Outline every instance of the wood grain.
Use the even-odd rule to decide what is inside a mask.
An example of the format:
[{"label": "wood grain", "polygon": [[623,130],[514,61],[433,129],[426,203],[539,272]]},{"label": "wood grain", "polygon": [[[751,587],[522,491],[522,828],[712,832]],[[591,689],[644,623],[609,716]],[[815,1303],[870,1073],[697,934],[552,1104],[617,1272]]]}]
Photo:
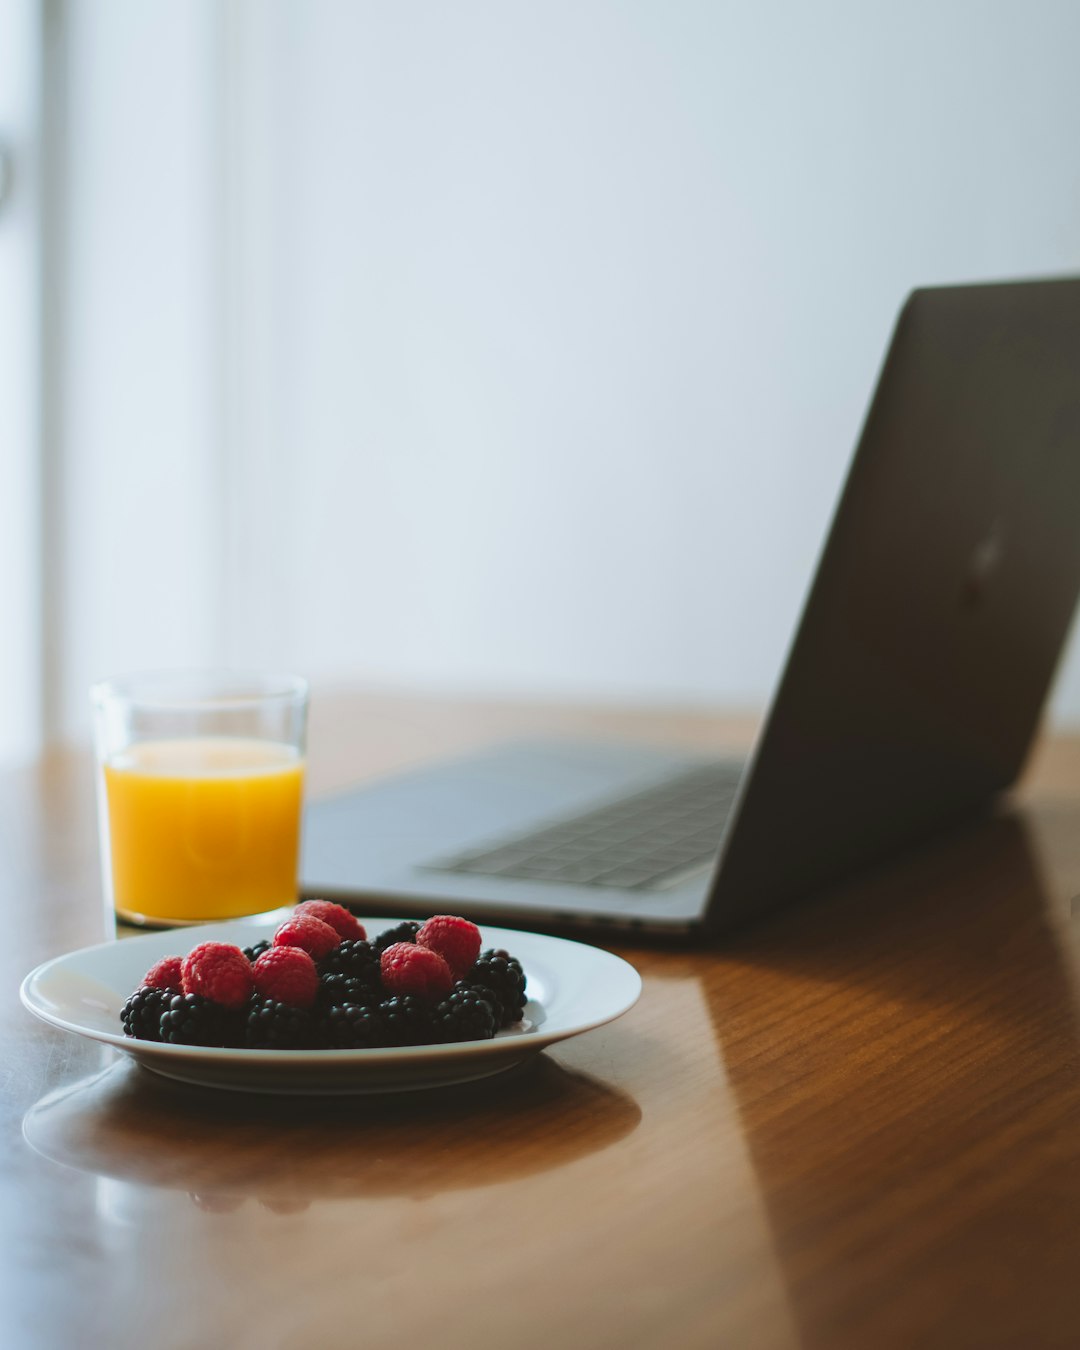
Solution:
[{"label": "wood grain", "polygon": [[[1077,1347],[1080,1337],[1074,1267],[1080,1228],[1080,1068],[1077,990],[1080,894],[1080,741],[1060,737],[1041,744],[1018,800],[998,816],[710,949],[616,946],[646,977],[641,1004],[617,1023],[544,1054],[531,1069],[470,1088],[382,1100],[286,1101],[175,1088],[99,1049],[37,1023],[16,1004],[17,981],[37,962],[102,936],[91,774],[87,756],[72,750],[0,775],[0,879],[6,899],[3,976],[0,1218],[4,1249],[4,1344],[20,1346],[299,1347],[673,1347]],[[625,735],[704,748],[746,745],[753,717],[618,712],[396,698],[336,690],[315,698],[311,744],[312,785],[321,790],[512,735]]]}]

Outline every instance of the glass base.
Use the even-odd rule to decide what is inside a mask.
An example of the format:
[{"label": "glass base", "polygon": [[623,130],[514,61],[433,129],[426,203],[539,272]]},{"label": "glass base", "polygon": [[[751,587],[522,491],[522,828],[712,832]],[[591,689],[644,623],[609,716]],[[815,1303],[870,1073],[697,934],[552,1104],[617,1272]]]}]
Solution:
[{"label": "glass base", "polygon": [[256,918],[290,906],[273,905],[267,910],[246,914],[218,915],[195,918],[170,918],[153,915],[147,915],[117,907],[114,912],[117,924],[140,930],[167,930],[176,928],[191,927],[248,918]]}]

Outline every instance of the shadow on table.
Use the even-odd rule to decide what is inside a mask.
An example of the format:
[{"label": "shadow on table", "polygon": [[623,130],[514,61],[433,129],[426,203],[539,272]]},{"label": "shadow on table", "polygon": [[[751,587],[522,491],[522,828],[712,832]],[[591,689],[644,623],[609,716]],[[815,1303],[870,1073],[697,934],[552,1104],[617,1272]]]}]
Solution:
[{"label": "shadow on table", "polygon": [[1080,1310],[1075,1300],[1075,1254],[1080,1235],[1080,1057],[1074,960],[1068,933],[1050,909],[1039,863],[1022,818],[1005,814],[725,944],[723,977],[708,982],[710,1015],[734,1093],[802,1344],[811,1348],[1080,1345]]},{"label": "shadow on table", "polygon": [[313,1200],[395,1195],[422,1197],[443,1191],[487,1186],[556,1168],[616,1143],[637,1128],[642,1112],[631,1096],[541,1056],[522,1067],[479,1083],[384,1097],[301,1098],[252,1095],[182,1087],[123,1060],[89,1078],[45,1096],[23,1116],[23,1137],[37,1153],[66,1167],[139,1185],[188,1191],[203,1209],[227,1211],[253,1195],[271,1209],[290,1214]]}]

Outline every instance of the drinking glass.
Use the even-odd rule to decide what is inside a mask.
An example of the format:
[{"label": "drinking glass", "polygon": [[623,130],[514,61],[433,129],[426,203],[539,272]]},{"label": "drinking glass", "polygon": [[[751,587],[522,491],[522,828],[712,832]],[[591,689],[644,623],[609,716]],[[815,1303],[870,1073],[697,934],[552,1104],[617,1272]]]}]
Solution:
[{"label": "drinking glass", "polygon": [[141,926],[171,927],[259,913],[296,903],[308,696],[307,681],[292,675],[209,671],[144,674],[106,681],[92,688],[103,886],[107,914]]}]

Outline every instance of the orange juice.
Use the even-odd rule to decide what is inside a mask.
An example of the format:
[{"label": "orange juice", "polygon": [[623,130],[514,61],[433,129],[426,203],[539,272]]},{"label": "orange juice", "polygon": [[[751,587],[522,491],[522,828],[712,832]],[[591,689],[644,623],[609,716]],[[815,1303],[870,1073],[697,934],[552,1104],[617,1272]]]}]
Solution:
[{"label": "orange juice", "polygon": [[301,805],[304,763],[294,746],[255,739],[209,737],[140,742],[111,757],[104,766],[115,909],[123,916],[166,921],[202,921],[256,913],[296,902]]}]

